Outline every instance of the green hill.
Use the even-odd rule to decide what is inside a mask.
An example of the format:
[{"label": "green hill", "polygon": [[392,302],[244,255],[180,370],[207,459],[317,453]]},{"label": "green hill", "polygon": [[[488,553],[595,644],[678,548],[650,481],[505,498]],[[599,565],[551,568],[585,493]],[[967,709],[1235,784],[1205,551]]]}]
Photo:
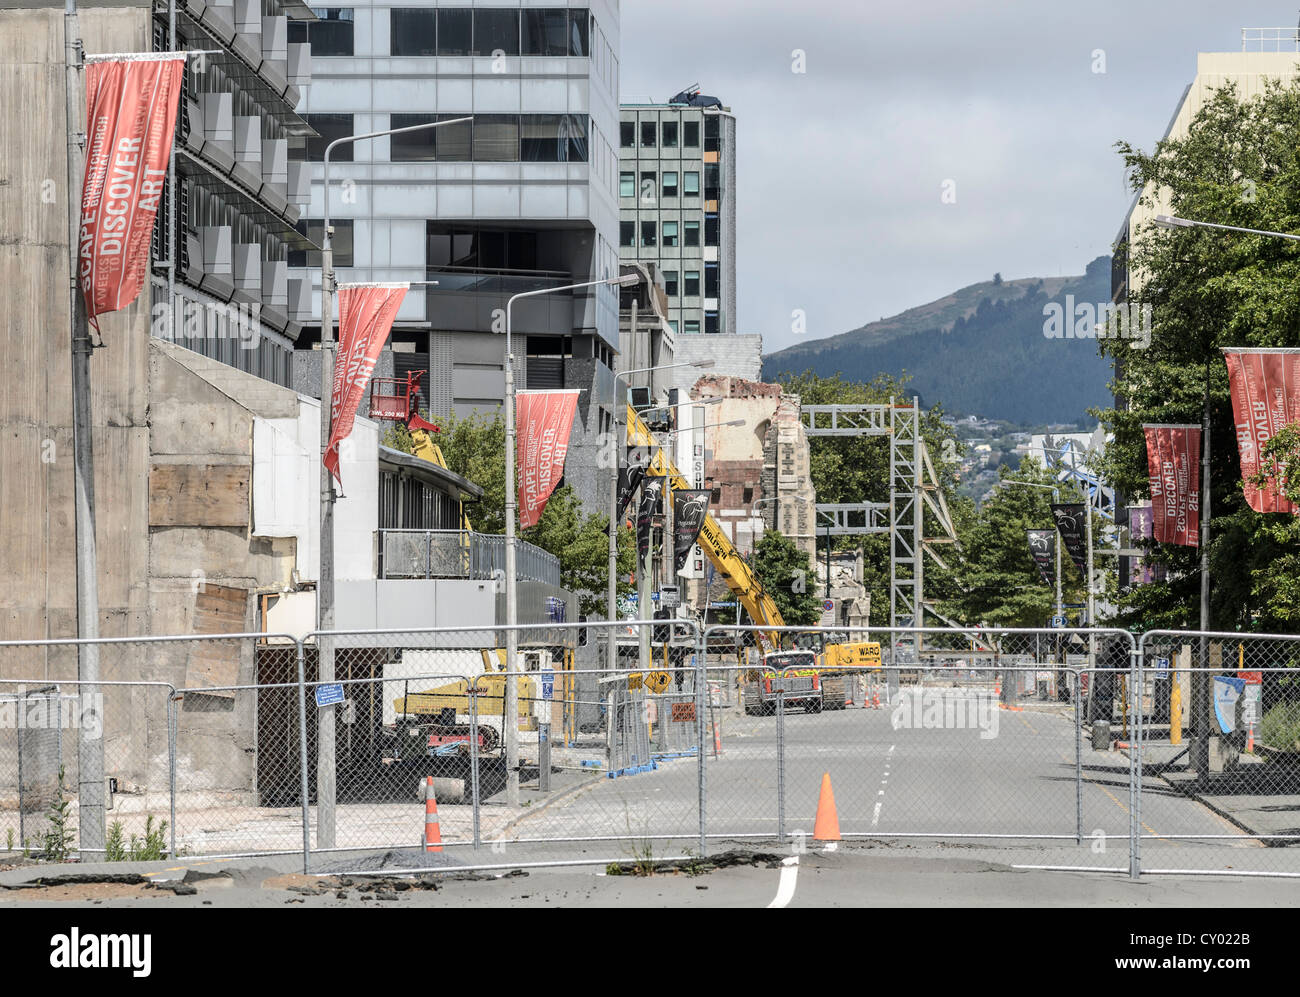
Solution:
[{"label": "green hill", "polygon": [[766,381],[810,369],[824,377],[840,373],[848,380],[869,381],[879,372],[912,375],[911,386],[927,405],[938,403],[948,412],[979,415],[1026,425],[1077,422],[1089,407],[1109,404],[1110,362],[1099,355],[1095,339],[1048,339],[1044,334],[1044,307],[1050,302],[1065,303],[1066,296],[1095,305],[1110,300],[1110,257],[1102,256],[1091,262],[1082,276],[983,282],[967,286],[945,297],[846,333],[783,349],[764,358],[763,375]]}]

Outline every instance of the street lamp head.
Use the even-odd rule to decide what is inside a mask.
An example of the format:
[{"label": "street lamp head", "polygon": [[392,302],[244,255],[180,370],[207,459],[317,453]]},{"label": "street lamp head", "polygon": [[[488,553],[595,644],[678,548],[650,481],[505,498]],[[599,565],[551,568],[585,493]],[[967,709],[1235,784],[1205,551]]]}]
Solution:
[{"label": "street lamp head", "polygon": [[690,366],[699,369],[707,369],[715,366],[715,361],[711,359],[706,359],[704,360],[696,361],[691,363]]},{"label": "street lamp head", "polygon": [[622,287],[629,287],[639,285],[641,278],[640,274],[636,273],[628,273],[610,279],[607,283]]},{"label": "street lamp head", "polygon": [[1193,227],[1195,223],[1186,219],[1174,216],[1162,214],[1155,216],[1154,222],[1157,226],[1165,228]]}]

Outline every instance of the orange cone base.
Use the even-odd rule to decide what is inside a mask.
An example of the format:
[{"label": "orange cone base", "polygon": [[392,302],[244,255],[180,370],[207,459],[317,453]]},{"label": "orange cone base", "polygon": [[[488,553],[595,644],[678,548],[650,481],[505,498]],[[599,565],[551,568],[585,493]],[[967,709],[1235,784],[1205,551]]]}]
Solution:
[{"label": "orange cone base", "polygon": [[829,773],[824,773],[821,785],[813,837],[814,841],[842,841],[839,828],[837,812]]}]

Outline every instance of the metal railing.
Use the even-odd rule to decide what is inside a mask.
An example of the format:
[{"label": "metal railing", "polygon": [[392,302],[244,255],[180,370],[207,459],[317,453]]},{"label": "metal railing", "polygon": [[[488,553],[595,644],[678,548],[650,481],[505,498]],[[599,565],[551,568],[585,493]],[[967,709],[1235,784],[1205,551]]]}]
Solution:
[{"label": "metal railing", "polygon": [[[464,531],[448,530],[406,530],[387,529],[378,531],[379,577],[383,579],[424,579],[447,578],[486,580],[504,578],[505,560],[505,536]],[[519,580],[540,582],[557,586],[561,584],[560,566],[557,556],[521,539],[516,547]]]},{"label": "metal railing", "polygon": [[1242,52],[1276,52],[1300,51],[1300,30],[1295,27],[1276,27],[1274,28],[1242,28]]}]

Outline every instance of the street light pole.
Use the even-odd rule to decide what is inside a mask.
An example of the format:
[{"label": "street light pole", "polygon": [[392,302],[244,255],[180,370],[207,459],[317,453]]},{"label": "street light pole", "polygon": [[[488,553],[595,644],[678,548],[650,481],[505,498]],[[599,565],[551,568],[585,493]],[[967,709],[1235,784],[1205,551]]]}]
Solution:
[{"label": "street light pole", "polygon": [[[1053,529],[1055,544],[1055,581],[1056,615],[1059,619],[1063,617],[1063,604],[1061,570],[1061,550],[1060,535],[1054,524]],[[1004,480],[1000,484],[1037,488],[1052,491],[1053,504],[1059,504],[1059,488],[1056,486],[1037,483],[1012,480]]]},{"label": "street light pole", "polygon": [[517,664],[518,634],[515,628],[518,620],[516,567],[517,533],[515,387],[512,344],[512,312],[514,303],[520,299],[605,285],[630,286],[640,281],[640,274],[629,274],[615,277],[517,293],[507,300],[505,311],[505,418],[506,425],[505,488],[506,549],[505,554],[506,594],[506,685],[504,698],[503,737],[506,753],[507,781],[507,804],[517,808],[519,804],[518,723],[518,696],[517,677],[510,674]]},{"label": "street light pole", "polygon": [[[334,630],[335,616],[334,512],[336,497],[330,472],[324,463],[332,430],[333,362],[333,296],[335,281],[332,253],[332,227],[330,221],[330,159],[336,146],[384,136],[425,130],[472,121],[471,116],[339,138],[327,144],[323,159],[323,211],[321,307],[320,489],[319,502],[319,561],[317,591],[317,630],[324,631]],[[335,764],[335,706],[327,705],[318,710],[317,829],[317,848],[332,848],[335,844],[336,769]],[[318,638],[318,682],[334,682],[334,643],[328,638]]]}]

